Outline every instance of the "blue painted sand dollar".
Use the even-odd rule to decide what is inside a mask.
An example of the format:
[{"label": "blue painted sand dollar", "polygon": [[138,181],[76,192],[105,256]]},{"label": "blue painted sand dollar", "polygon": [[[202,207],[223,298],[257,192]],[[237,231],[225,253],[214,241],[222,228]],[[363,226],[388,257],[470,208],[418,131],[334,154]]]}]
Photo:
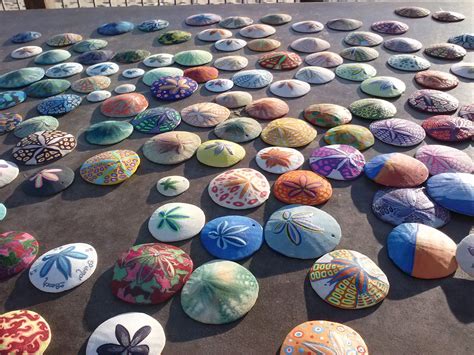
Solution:
[{"label": "blue painted sand dollar", "polygon": [[86,65],[91,65],[103,62],[110,61],[114,56],[114,52],[110,50],[95,50],[91,51],[85,52],[79,56],[75,59],[80,63]]},{"label": "blue painted sand dollar", "polygon": [[335,76],[334,72],[328,69],[321,67],[311,66],[307,66],[298,70],[295,76],[296,79],[312,84],[324,84],[329,82],[333,80]]},{"label": "blue painted sand dollar", "polygon": [[116,63],[110,62],[104,62],[102,63],[95,64],[91,66],[89,66],[86,70],[86,74],[89,76],[94,76],[98,75],[107,76],[113,75],[119,71],[119,67]]},{"label": "blue painted sand dollar", "polygon": [[11,113],[5,112],[7,113],[0,113],[0,135],[13,131],[18,125],[22,122],[23,118],[20,114]]},{"label": "blue painted sand dollar", "polygon": [[252,24],[253,22],[252,18],[241,16],[232,16],[222,19],[219,23],[220,26],[229,29],[235,29],[244,27]]},{"label": "blue painted sand dollar", "polygon": [[82,53],[95,50],[99,50],[106,47],[108,44],[107,40],[102,39],[98,39],[94,38],[96,39],[89,39],[81,41],[77,43],[72,46],[72,50],[78,53]]},{"label": "blue painted sand dollar", "polygon": [[43,115],[61,115],[72,111],[78,107],[81,103],[82,99],[80,96],[72,94],[61,94],[46,99],[41,102],[37,107],[38,112]]},{"label": "blue painted sand dollar", "polygon": [[263,242],[263,228],[256,220],[243,216],[236,216],[228,215],[211,220],[205,225],[201,232],[200,239],[202,244],[207,251],[216,258],[228,260],[242,260],[254,254],[261,246]]},{"label": "blue painted sand dollar", "polygon": [[262,88],[269,85],[273,80],[273,75],[269,71],[258,69],[250,70],[241,71],[235,74],[232,79],[236,85],[243,88],[254,89]]},{"label": "blue painted sand dollar", "polygon": [[198,88],[198,83],[192,79],[184,76],[165,76],[153,82],[151,89],[153,96],[160,100],[169,101],[174,101],[178,100],[183,99],[192,95]]},{"label": "blue painted sand dollar", "polygon": [[339,77],[347,80],[356,81],[360,82],[372,77],[376,76],[377,72],[375,68],[372,65],[364,63],[349,63],[345,64],[342,64],[337,67],[334,73]]},{"label": "blue painted sand dollar", "polygon": [[474,234],[470,234],[461,240],[457,247],[456,252],[456,259],[459,266],[462,270],[472,277],[474,277],[474,265],[473,261],[474,255]]},{"label": "blue painted sand dollar", "polygon": [[383,44],[385,48],[386,48],[392,51],[406,53],[416,52],[422,48],[422,43],[415,39],[410,38],[406,37],[395,37],[397,38],[392,38],[385,40]]},{"label": "blue painted sand dollar", "polygon": [[209,140],[200,145],[196,152],[196,156],[199,162],[208,166],[215,167],[229,167],[236,164],[244,158],[246,154],[246,152],[244,148],[238,144],[227,140]]},{"label": "blue painted sand dollar", "polygon": [[412,72],[417,71],[421,71],[430,68],[431,64],[429,61],[424,58],[415,55],[407,54],[400,54],[398,55],[393,55],[388,59],[387,63],[392,67],[399,70]]},{"label": "blue painted sand dollar", "polygon": [[57,64],[47,69],[45,75],[50,78],[64,78],[72,76],[80,73],[83,71],[83,67],[80,63],[70,62],[66,62],[68,63],[63,63]]},{"label": "blue painted sand dollar", "polygon": [[290,79],[285,80],[280,80],[275,82],[270,85],[270,91],[275,95],[281,97],[289,98],[293,98],[300,97],[305,95],[310,92],[311,87],[308,83],[300,80]]},{"label": "blue painted sand dollar", "polygon": [[191,318],[199,322],[207,324],[223,324],[232,322],[242,317],[251,310],[258,298],[259,286],[257,280],[252,273],[242,266],[232,261],[216,260],[204,264],[197,268],[195,270],[183,288],[181,294],[181,304],[184,311]]},{"label": "blue painted sand dollar", "polygon": [[179,125],[181,121],[181,116],[179,112],[172,108],[168,107],[161,106],[161,107],[152,108],[144,111],[138,114],[131,122],[135,130],[145,133],[156,134],[171,131],[175,129]]},{"label": "blue painted sand dollar", "polygon": [[169,66],[173,64],[174,62],[174,55],[167,53],[160,53],[158,54],[150,55],[143,60],[143,64],[148,67],[152,67],[156,68]]},{"label": "blue painted sand dollar", "polygon": [[344,42],[349,45],[356,46],[365,46],[370,47],[380,45],[383,41],[383,37],[379,35],[372,32],[356,31],[350,33],[344,38]]},{"label": "blue painted sand dollar", "polygon": [[154,32],[165,28],[169,26],[169,22],[165,20],[159,19],[154,19],[150,20],[147,20],[140,23],[137,27],[140,30],[144,32]]},{"label": "blue painted sand dollar", "polygon": [[216,93],[224,92],[229,90],[234,86],[234,82],[232,80],[228,79],[214,79],[207,82],[206,81],[205,88],[208,90],[212,92],[218,92]]},{"label": "blue painted sand dollar", "polygon": [[115,144],[125,139],[131,135],[133,131],[133,127],[130,123],[126,122],[114,121],[103,121],[92,125],[87,128],[85,132],[85,138],[89,144],[104,145],[110,145]]},{"label": "blue painted sand dollar", "polygon": [[25,43],[33,41],[41,37],[41,33],[34,31],[26,31],[18,33],[10,38],[10,39],[12,43]]},{"label": "blue painted sand dollar", "polygon": [[126,21],[120,21],[116,22],[113,22],[104,24],[97,28],[97,32],[102,35],[109,36],[113,36],[118,35],[132,31],[134,28],[134,24],[130,22]]},{"label": "blue painted sand dollar", "polygon": [[44,69],[36,67],[28,67],[9,72],[4,74],[0,76],[0,88],[7,89],[13,89],[23,87],[33,83],[40,80],[44,77],[45,73]]},{"label": "blue painted sand dollar", "polygon": [[71,84],[68,80],[62,79],[44,79],[39,81],[32,84],[26,88],[24,92],[30,97],[37,98],[44,98],[56,95],[62,93],[70,88]]},{"label": "blue painted sand dollar", "polygon": [[324,25],[318,21],[306,20],[307,21],[302,21],[294,23],[291,27],[294,31],[302,33],[316,33],[321,31],[324,29]]},{"label": "blue painted sand dollar", "polygon": [[38,116],[36,117],[30,118],[18,124],[14,131],[14,135],[19,138],[23,138],[33,133],[43,131],[52,131],[57,129],[59,125],[58,121],[55,117],[51,116]]},{"label": "blue painted sand dollar", "polygon": [[49,65],[56,64],[62,62],[63,62],[71,57],[71,53],[68,51],[60,49],[54,49],[56,50],[52,50],[46,51],[42,53],[35,57],[34,63],[36,64],[43,65]]},{"label": "blue painted sand dollar", "polygon": [[136,78],[143,76],[145,74],[145,70],[144,70],[140,68],[130,68],[128,69],[127,69],[122,72],[122,76],[129,79]]},{"label": "blue painted sand dollar", "polygon": [[339,53],[342,58],[354,61],[361,62],[365,62],[375,60],[379,55],[378,51],[372,48],[368,47],[350,47],[344,49]]},{"label": "blue painted sand dollar", "polygon": [[215,48],[220,51],[229,52],[235,51],[239,50],[243,48],[248,44],[245,40],[236,38],[229,38],[227,39],[221,39],[216,41],[214,45]]},{"label": "blue painted sand dollar", "polygon": [[174,242],[188,239],[198,235],[205,223],[205,215],[202,209],[197,206],[191,204],[178,202],[165,204],[156,209],[150,218],[148,224],[148,228],[153,237],[158,240],[164,242]]},{"label": "blue painted sand dollar", "polygon": [[220,70],[231,71],[237,71],[245,68],[248,64],[248,60],[246,57],[242,56],[227,56],[225,57],[221,57],[215,60],[214,65],[214,67]]},{"label": "blue painted sand dollar", "polygon": [[249,141],[254,139],[258,137],[262,130],[260,123],[253,119],[248,117],[234,117],[226,120],[218,124],[214,129],[214,133],[217,137],[234,142],[240,143]]},{"label": "blue painted sand dollar", "polygon": [[[24,91],[17,90],[19,91],[8,91],[0,92],[0,110],[2,110],[13,107],[25,101],[27,97],[27,93]],[[36,83],[32,84],[33,85]]]},{"label": "blue painted sand dollar", "polygon": [[332,52],[326,51],[322,51],[324,52],[319,52],[310,54],[305,57],[305,61],[308,65],[313,66],[318,66],[326,68],[330,68],[340,66],[343,62],[343,58],[339,54]]},{"label": "blue painted sand dollar", "polygon": [[370,124],[369,129],[375,137],[385,143],[396,146],[413,146],[422,142],[426,135],[425,130],[419,125],[409,120],[396,118],[390,118],[392,119],[379,120]]},{"label": "blue painted sand dollar", "polygon": [[430,178],[427,182],[427,191],[429,196],[436,202],[442,206],[454,212],[470,216],[474,216],[474,177],[472,174],[464,173],[441,173]]},{"label": "blue painted sand dollar", "polygon": [[364,24],[360,21],[355,19],[347,18],[337,18],[335,19],[329,20],[326,25],[329,28],[333,30],[344,31],[352,31],[357,29],[359,28]]},{"label": "blue painted sand dollar", "polygon": [[89,102],[100,102],[105,100],[111,97],[111,92],[106,90],[97,90],[88,94],[87,97],[86,97]]},{"label": "blue painted sand dollar", "polygon": [[172,77],[183,76],[184,73],[182,69],[171,67],[166,67],[164,68],[158,68],[147,71],[143,76],[142,80],[144,84],[148,86],[152,86],[153,83],[164,77]]},{"label": "blue painted sand dollar", "polygon": [[176,53],[174,58],[175,62],[183,66],[198,66],[206,64],[212,61],[213,57],[211,53],[207,51],[201,50],[189,50]]},{"label": "blue painted sand dollar", "polygon": [[470,33],[464,33],[459,35],[453,36],[448,39],[448,42],[451,43],[459,45],[467,49],[474,49],[474,34]]},{"label": "blue painted sand dollar", "polygon": [[368,119],[384,119],[393,117],[397,112],[396,107],[392,103],[385,100],[372,98],[368,98],[366,99],[362,99],[355,101],[349,105],[349,109],[351,113],[357,116]]},{"label": "blue painted sand dollar", "polygon": [[32,57],[38,55],[43,51],[41,47],[35,46],[24,46],[26,47],[21,47],[16,49],[11,52],[10,56],[15,59],[23,59]]},{"label": "blue painted sand dollar", "polygon": [[406,89],[406,86],[404,82],[398,78],[386,76],[377,76],[364,80],[360,85],[360,89],[365,93],[373,96],[385,98],[390,98],[397,97],[404,93]]},{"label": "blue painted sand dollar", "polygon": [[301,259],[314,259],[332,250],[338,245],[341,238],[341,230],[339,225],[335,219],[327,213],[321,210],[311,206],[295,205],[288,205],[278,210],[271,215],[264,228],[265,240],[268,245],[277,252],[289,257]]},{"label": "blue painted sand dollar", "polygon": [[189,16],[185,19],[185,23],[188,25],[193,26],[205,26],[217,23],[221,21],[222,20],[221,16],[218,15],[213,13],[200,13],[193,15]]},{"label": "blue painted sand dollar", "polygon": [[176,196],[181,194],[188,190],[190,186],[189,180],[182,176],[167,176],[162,178],[158,181],[156,185],[158,192],[165,196],[170,197]]}]

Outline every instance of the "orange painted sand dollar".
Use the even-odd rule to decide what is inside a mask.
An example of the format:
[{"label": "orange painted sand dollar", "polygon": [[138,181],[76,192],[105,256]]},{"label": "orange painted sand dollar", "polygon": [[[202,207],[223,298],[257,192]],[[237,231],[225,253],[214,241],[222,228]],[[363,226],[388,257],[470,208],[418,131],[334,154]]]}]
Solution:
[{"label": "orange painted sand dollar", "polygon": [[85,161],[81,167],[80,172],[81,177],[87,182],[98,185],[113,185],[121,183],[131,177],[137,169],[140,163],[140,158],[134,151],[128,150],[114,150],[112,151],[107,151],[94,156]]},{"label": "orange painted sand dollar", "polygon": [[39,355],[43,354],[49,345],[51,340],[51,333],[50,326],[42,316],[35,312],[28,310],[16,310],[0,315],[0,354],[32,354]]},{"label": "orange painted sand dollar", "polygon": [[254,101],[246,106],[245,110],[250,117],[259,119],[270,120],[285,116],[289,111],[289,107],[286,102],[280,99],[276,98],[263,98]]},{"label": "orange painted sand dollar", "polygon": [[324,203],[329,200],[332,195],[332,188],[330,183],[323,177],[311,171],[305,170],[296,170],[287,172],[280,176],[276,181],[273,188],[273,192],[276,198],[285,203],[290,204],[318,205]]},{"label": "orange painted sand dollar", "polygon": [[275,50],[281,46],[281,42],[277,40],[273,39],[263,38],[261,39],[256,39],[252,40],[247,43],[247,47],[251,50],[259,52],[267,52]]},{"label": "orange painted sand dollar", "polygon": [[213,127],[225,120],[230,116],[230,111],[225,107],[215,103],[207,102],[200,103],[194,104],[185,108],[181,112],[181,116],[183,121],[192,126],[201,127]]},{"label": "orange painted sand dollar", "polygon": [[300,147],[308,144],[314,140],[317,134],[316,130],[308,123],[300,119],[287,117],[283,118],[277,119],[267,125],[263,130],[261,136],[262,140],[268,144],[277,146],[290,147]]},{"label": "orange painted sand dollar", "polygon": [[339,323],[320,320],[315,320],[302,323],[291,330],[286,337],[281,347],[280,355],[307,355],[311,354],[326,355],[343,355],[347,354],[358,355],[368,355],[368,348],[361,336],[356,331],[349,327]]},{"label": "orange painted sand dollar", "polygon": [[108,117],[113,117],[117,118],[128,117],[134,116],[142,112],[147,108],[149,103],[146,98],[142,94],[136,93],[126,93],[128,94],[123,94],[112,97],[103,102],[101,106],[101,113]]}]

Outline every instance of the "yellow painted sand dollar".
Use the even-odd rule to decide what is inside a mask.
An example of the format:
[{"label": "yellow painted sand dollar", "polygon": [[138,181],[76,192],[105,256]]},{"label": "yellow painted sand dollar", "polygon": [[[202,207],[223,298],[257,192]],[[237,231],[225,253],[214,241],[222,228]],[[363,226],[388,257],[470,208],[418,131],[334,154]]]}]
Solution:
[{"label": "yellow painted sand dollar", "polygon": [[246,153],[244,148],[240,144],[225,140],[210,140],[201,144],[196,153],[197,159],[204,164],[213,167],[229,167],[239,162],[244,158]]},{"label": "yellow painted sand dollar", "polygon": [[263,141],[271,145],[287,147],[300,147],[308,144],[315,139],[317,132],[310,124],[300,119],[287,117],[283,118],[277,119],[269,123],[263,130],[261,136]]}]

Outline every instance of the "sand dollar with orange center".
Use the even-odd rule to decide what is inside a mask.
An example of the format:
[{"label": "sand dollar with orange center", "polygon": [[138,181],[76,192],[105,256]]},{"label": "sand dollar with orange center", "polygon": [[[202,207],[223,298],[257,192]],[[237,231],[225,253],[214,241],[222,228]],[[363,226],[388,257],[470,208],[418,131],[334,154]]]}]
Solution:
[{"label": "sand dollar with orange center", "polygon": [[276,181],[274,185],[274,194],[276,198],[285,203],[292,204],[318,205],[324,203],[329,200],[332,195],[332,188],[330,183],[326,179],[315,173],[305,170],[294,170],[286,173],[280,176]]}]

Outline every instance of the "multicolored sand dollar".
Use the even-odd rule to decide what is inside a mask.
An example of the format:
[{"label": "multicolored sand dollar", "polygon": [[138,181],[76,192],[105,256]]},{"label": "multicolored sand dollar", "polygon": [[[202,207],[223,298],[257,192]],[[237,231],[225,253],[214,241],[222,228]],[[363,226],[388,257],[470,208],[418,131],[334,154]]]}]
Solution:
[{"label": "multicolored sand dollar", "polygon": [[309,163],[312,170],[317,173],[328,178],[339,180],[351,180],[357,178],[363,171],[365,163],[365,159],[362,153],[352,146],[341,144],[343,145],[330,145],[321,147],[314,150],[309,157]]}]

